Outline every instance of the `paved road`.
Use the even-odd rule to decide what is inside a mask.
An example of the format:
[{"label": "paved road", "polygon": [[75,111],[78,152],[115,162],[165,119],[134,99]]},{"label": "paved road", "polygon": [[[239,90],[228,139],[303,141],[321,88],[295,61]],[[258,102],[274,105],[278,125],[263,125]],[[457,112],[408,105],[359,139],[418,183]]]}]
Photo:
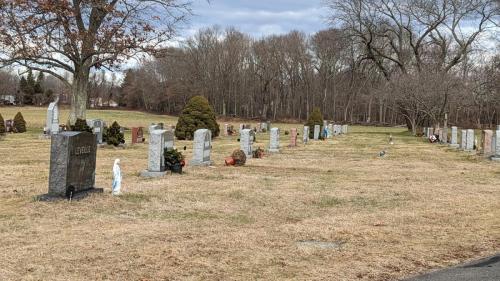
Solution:
[{"label": "paved road", "polygon": [[500,254],[462,265],[429,273],[424,275],[407,279],[407,281],[500,281]]}]

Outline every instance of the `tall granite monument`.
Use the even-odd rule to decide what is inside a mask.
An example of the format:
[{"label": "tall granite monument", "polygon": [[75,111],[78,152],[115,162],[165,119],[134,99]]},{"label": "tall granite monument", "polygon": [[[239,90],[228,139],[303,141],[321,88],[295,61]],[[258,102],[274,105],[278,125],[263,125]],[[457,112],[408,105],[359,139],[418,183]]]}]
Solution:
[{"label": "tall granite monument", "polygon": [[96,191],[102,191],[102,189],[95,189],[95,177],[96,161],[97,143],[94,135],[87,132],[79,132],[67,131],[52,136],[51,141],[50,167],[48,196],[55,197],[64,197],[71,198],[83,192]]}]

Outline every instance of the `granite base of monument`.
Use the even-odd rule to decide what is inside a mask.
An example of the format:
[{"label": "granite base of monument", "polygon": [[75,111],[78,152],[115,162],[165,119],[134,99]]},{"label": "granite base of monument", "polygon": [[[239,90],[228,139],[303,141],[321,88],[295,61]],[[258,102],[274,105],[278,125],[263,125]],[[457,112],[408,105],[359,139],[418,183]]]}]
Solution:
[{"label": "granite base of monument", "polygon": [[146,178],[157,178],[164,177],[167,173],[167,171],[160,172],[156,172],[145,170],[141,172],[141,177]]},{"label": "granite base of monument", "polygon": [[203,161],[201,162],[199,161],[192,160],[189,162],[190,166],[196,167],[197,166],[202,166],[200,167],[207,166],[211,166],[215,163],[212,161]]},{"label": "granite base of monument", "polygon": [[83,190],[73,193],[71,193],[63,197],[63,196],[51,194],[47,193],[47,194],[40,195],[36,197],[36,201],[50,202],[54,201],[65,200],[80,200],[90,196],[93,194],[102,194],[104,191],[104,189],[95,187],[87,190]]},{"label": "granite base of monument", "polygon": [[498,157],[492,156],[491,159],[493,161],[499,161],[500,163],[500,157]]},{"label": "granite base of monument", "polygon": [[271,153],[280,153],[280,149],[268,149],[268,152]]}]

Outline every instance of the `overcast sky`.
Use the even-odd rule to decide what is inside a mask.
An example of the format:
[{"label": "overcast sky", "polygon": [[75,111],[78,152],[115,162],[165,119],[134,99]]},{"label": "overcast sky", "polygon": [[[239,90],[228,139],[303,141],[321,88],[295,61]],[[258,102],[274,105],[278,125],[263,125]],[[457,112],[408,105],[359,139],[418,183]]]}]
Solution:
[{"label": "overcast sky", "polygon": [[218,25],[224,28],[228,26],[234,26],[239,30],[258,38],[265,35],[286,33],[292,30],[298,30],[310,34],[323,29],[327,28],[325,11],[327,10],[321,5],[322,0],[210,0],[210,4],[205,0],[193,0],[193,10],[196,15],[191,20],[189,25],[182,33],[182,37],[188,37],[196,32],[200,28]]}]

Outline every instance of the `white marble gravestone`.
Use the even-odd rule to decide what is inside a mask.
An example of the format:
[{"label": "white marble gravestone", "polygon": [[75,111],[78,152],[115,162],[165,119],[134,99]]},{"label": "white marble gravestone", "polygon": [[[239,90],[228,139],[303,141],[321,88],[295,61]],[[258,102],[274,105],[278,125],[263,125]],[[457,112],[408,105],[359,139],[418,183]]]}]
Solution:
[{"label": "white marble gravestone", "polygon": [[451,137],[450,144],[449,146],[453,148],[457,148],[459,147],[458,142],[458,128],[456,126],[452,126],[451,129]]},{"label": "white marble gravestone", "polygon": [[59,130],[59,113],[58,106],[59,98],[57,98],[54,102],[50,103],[47,112],[46,126],[45,131],[46,135],[58,134]]},{"label": "white marble gravestone", "polygon": [[195,132],[194,136],[193,147],[193,157],[190,163],[193,166],[209,166],[213,164],[210,157],[211,151],[211,131],[207,129],[200,129]]},{"label": "white marble gravestone", "polygon": [[461,150],[465,150],[466,149],[467,137],[467,131],[465,130],[461,130],[461,139],[460,148]]},{"label": "white marble gravestone", "polygon": [[308,143],[309,139],[310,127],[308,126],[304,126],[303,129],[303,143],[306,144]]},{"label": "white marble gravestone", "polygon": [[342,125],[341,129],[341,133],[343,134],[347,134],[348,132],[348,125]]},{"label": "white marble gravestone", "polygon": [[475,139],[474,134],[474,130],[472,129],[468,129],[466,133],[466,141],[465,150],[468,151],[473,151],[474,149]]},{"label": "white marble gravestone", "polygon": [[341,125],[334,125],[334,136],[337,136],[341,134],[342,130],[342,129]]},{"label": "white marble gravestone", "polygon": [[272,128],[270,131],[270,141],[269,152],[274,153],[279,153],[280,151],[280,132],[279,128]]},{"label": "white marble gravestone", "polygon": [[315,125],[314,128],[314,140],[319,140],[320,132],[320,125]]},{"label": "white marble gravestone", "polygon": [[328,130],[328,138],[333,138],[333,124],[329,124],[328,127],[327,132]]},{"label": "white marble gravestone", "polygon": [[252,158],[253,154],[253,149],[254,131],[250,129],[245,129],[241,131],[240,136],[240,149],[245,152],[245,156]]},{"label": "white marble gravestone", "polygon": [[495,153],[493,157],[492,156],[492,160],[496,161],[500,161],[500,130],[496,130],[495,133],[495,140],[496,138],[495,147]]}]

